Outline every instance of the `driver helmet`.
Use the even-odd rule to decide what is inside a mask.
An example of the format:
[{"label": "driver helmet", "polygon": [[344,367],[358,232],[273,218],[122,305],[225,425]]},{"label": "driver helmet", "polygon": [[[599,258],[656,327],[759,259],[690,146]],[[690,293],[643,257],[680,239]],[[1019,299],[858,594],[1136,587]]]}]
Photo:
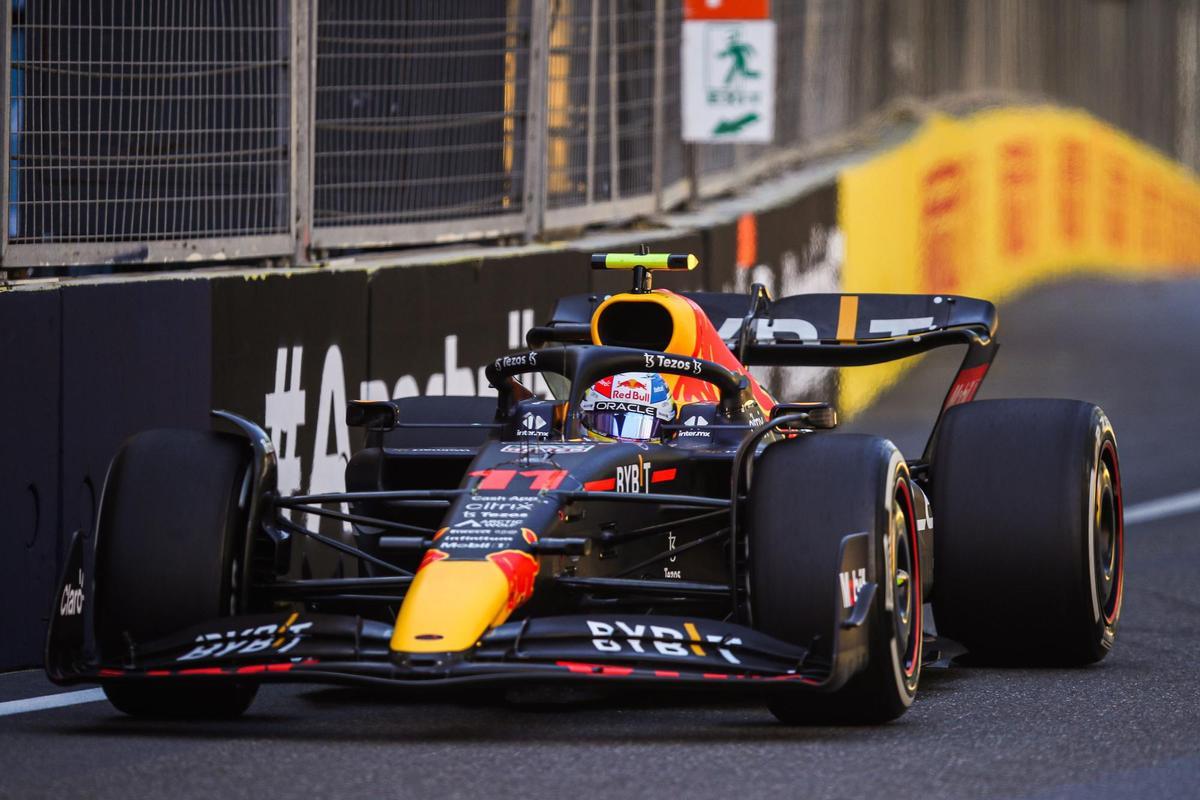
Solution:
[{"label": "driver helmet", "polygon": [[580,403],[581,419],[585,432],[590,438],[611,441],[645,442],[660,439],[660,427],[663,422],[669,422],[675,418],[676,408],[666,381],[657,373],[629,372],[606,377],[586,390]]}]

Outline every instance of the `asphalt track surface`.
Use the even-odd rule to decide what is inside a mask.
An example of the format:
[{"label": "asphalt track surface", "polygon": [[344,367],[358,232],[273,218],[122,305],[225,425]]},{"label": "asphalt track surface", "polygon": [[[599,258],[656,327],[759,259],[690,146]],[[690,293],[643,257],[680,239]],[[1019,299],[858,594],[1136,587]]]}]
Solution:
[{"label": "asphalt track surface", "polygon": [[[954,666],[926,671],[914,708],[894,724],[872,728],[786,728],[754,704],[706,696],[640,696],[554,706],[431,702],[351,690],[292,686],[264,688],[248,716],[237,722],[194,724],[145,723],[123,717],[101,701],[0,716],[0,797],[517,797],[582,796],[686,798],[981,797],[1057,798],[1200,797],[1200,602],[1195,591],[1200,563],[1200,513],[1193,502],[1170,515],[1128,526],[1127,594],[1116,649],[1104,663],[1085,669],[989,669]],[[1117,431],[1127,507],[1200,488],[1200,281],[1139,284],[1080,281],[1039,290],[1002,308],[1001,353],[980,397],[1063,396],[1097,401],[1108,411]],[[855,427],[886,431],[911,453],[920,450],[920,431],[941,396],[949,367],[930,358]],[[57,692],[38,672],[0,675],[0,715],[6,702]]]}]

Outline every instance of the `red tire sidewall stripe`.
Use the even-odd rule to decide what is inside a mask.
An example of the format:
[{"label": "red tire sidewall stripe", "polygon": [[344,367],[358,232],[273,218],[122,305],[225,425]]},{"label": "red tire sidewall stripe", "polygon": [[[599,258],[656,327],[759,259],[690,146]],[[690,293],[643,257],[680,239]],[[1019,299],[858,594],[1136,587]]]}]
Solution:
[{"label": "red tire sidewall stripe", "polygon": [[1107,454],[1113,480],[1113,491],[1115,510],[1117,554],[1115,568],[1116,585],[1111,615],[1103,607],[1101,610],[1106,626],[1114,625],[1120,613],[1124,584],[1124,536],[1123,503],[1119,470],[1116,449],[1111,439],[1106,438],[1101,447],[1100,461],[1103,463]]},{"label": "red tire sidewall stripe", "polygon": [[[915,637],[912,670],[908,669],[907,665],[902,665],[906,678],[911,678],[919,670],[923,647],[923,597],[919,551],[911,489],[907,475],[902,472],[897,485],[900,489],[905,504],[906,526],[910,542],[910,549],[914,575],[910,577],[914,601],[913,606]],[[907,653],[907,641],[904,646]]]}]

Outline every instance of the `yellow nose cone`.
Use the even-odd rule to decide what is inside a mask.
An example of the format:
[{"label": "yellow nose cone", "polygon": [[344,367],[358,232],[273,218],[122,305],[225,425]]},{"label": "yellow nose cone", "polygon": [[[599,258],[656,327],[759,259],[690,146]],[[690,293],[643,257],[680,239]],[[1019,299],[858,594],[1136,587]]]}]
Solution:
[{"label": "yellow nose cone", "polygon": [[436,652],[440,653],[464,651],[472,647],[490,627],[503,621],[509,610],[509,583],[504,571],[492,561],[466,561],[442,560],[429,563],[419,570],[404,599],[394,630],[390,646],[393,652],[425,653]]}]

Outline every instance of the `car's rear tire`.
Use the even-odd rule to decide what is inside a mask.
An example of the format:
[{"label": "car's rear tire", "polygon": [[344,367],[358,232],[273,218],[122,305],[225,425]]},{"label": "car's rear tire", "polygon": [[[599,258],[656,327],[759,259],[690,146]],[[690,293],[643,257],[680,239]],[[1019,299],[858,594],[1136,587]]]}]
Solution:
[{"label": "car's rear tire", "polygon": [[[102,659],[110,663],[123,663],[130,642],[146,642],[194,625],[238,613],[239,586],[244,570],[241,565],[249,490],[250,449],[242,437],[217,433],[165,429],[142,432],[128,439],[114,458],[105,485],[96,533],[96,637]],[[134,716],[181,717],[227,717],[241,714],[251,703],[258,686],[245,682],[160,683],[115,680],[104,684],[105,693],[116,708]]]},{"label": "car's rear tire", "polygon": [[755,464],[748,505],[750,598],[754,627],[786,642],[815,647],[822,656],[832,655],[832,635],[839,604],[839,556],[842,539],[849,534],[869,532],[875,572],[867,577],[879,586],[868,618],[869,652],[868,665],[841,688],[831,694],[783,693],[769,701],[769,708],[780,721],[791,724],[877,724],[897,718],[912,704],[920,678],[922,649],[922,597],[917,542],[908,472],[902,456],[890,441],[873,436],[821,434],[771,444]]},{"label": "car's rear tire", "polygon": [[971,402],[949,410],[943,420],[932,462],[932,506],[936,527],[934,543],[937,572],[933,602],[938,633],[966,645],[972,660],[990,663],[1084,665],[1104,659],[1115,639],[1123,592],[1124,551],[1121,488],[1115,437],[1104,412],[1095,405],[1071,400],[1022,399]]}]

